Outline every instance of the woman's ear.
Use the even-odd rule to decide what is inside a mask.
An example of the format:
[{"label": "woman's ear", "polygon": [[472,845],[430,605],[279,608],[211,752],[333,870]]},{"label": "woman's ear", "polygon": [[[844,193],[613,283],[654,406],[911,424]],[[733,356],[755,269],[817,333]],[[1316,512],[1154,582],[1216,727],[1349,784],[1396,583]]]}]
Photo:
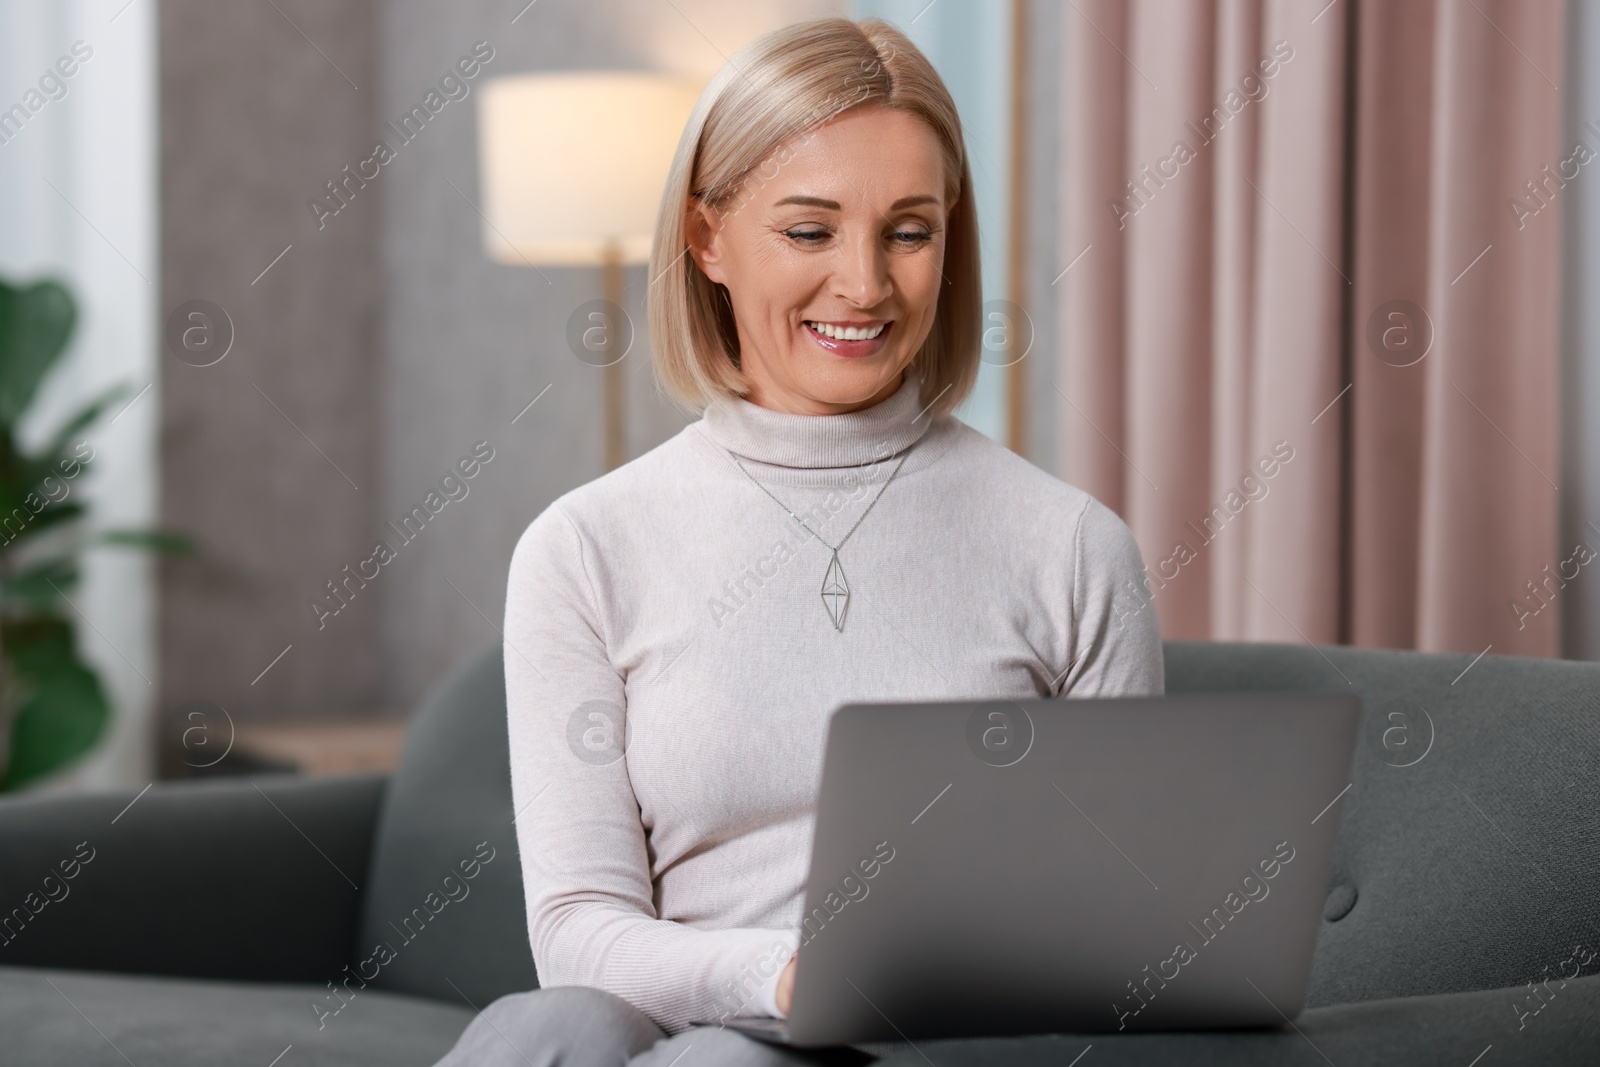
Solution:
[{"label": "woman's ear", "polygon": [[727,284],[722,260],[720,215],[698,198],[692,198],[687,211],[685,230],[690,253],[700,270],[712,281],[721,284]]}]

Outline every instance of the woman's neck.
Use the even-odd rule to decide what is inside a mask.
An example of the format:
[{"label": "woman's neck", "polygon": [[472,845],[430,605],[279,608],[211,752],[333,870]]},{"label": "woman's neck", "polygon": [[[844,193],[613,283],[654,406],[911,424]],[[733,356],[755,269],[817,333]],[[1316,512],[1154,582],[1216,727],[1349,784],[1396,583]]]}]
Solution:
[{"label": "woman's neck", "polygon": [[920,379],[907,372],[888,396],[877,403],[839,414],[809,415],[775,410],[746,399],[719,396],[707,408],[699,427],[714,443],[739,457],[761,463],[800,468],[836,468],[868,464],[898,454],[921,438],[934,421],[920,400]]},{"label": "woman's neck", "polygon": [[759,373],[749,375],[750,388],[745,397],[746,401],[759,407],[785,414],[814,416],[847,414],[873,407],[894,395],[904,383],[906,372],[903,368],[865,399],[857,400],[831,401],[808,395],[792,388],[783,388]]}]

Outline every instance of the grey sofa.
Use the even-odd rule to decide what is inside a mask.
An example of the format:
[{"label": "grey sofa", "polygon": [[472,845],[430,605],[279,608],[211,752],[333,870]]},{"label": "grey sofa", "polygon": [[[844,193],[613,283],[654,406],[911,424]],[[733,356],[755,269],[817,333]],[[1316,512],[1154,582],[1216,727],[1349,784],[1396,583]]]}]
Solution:
[{"label": "grey sofa", "polygon": [[[501,994],[534,987],[508,787],[501,659],[495,651],[442,685],[415,717],[401,768],[393,775],[310,781],[284,775],[160,785],[141,795],[0,800],[0,1064],[149,1065],[428,1065],[444,1053],[477,1010]],[[1056,1036],[917,1044],[890,1055],[889,1065],[1044,1064],[1116,1064],[1476,1064],[1600,1065],[1600,665],[1493,657],[1470,657],[1280,645],[1168,643],[1168,691],[1354,689],[1366,708],[1306,1010],[1293,1028],[1245,1033]]]}]

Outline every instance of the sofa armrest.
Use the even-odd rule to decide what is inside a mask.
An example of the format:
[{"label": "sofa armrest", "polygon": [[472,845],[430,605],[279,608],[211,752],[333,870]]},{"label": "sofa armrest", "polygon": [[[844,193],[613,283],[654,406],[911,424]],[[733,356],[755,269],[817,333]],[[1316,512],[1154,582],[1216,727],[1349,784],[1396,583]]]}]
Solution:
[{"label": "sofa armrest", "polygon": [[331,981],[350,958],[376,825],[389,777],[370,775],[314,780],[283,776],[153,785],[147,792],[0,800],[0,964],[274,981]]}]

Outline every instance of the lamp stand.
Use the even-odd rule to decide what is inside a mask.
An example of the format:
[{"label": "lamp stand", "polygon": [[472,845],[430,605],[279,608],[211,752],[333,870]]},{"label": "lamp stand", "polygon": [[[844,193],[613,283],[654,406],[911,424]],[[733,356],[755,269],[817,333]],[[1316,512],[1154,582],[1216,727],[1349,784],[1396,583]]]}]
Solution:
[{"label": "lamp stand", "polygon": [[[602,368],[602,389],[604,454],[605,470],[609,472],[621,466],[626,459],[625,416],[625,379],[622,359],[618,358]],[[621,310],[623,295],[623,269],[621,248],[617,242],[607,242],[602,253],[602,282],[603,298],[615,308]],[[609,339],[613,344],[619,335],[616,323],[609,325]]]}]

